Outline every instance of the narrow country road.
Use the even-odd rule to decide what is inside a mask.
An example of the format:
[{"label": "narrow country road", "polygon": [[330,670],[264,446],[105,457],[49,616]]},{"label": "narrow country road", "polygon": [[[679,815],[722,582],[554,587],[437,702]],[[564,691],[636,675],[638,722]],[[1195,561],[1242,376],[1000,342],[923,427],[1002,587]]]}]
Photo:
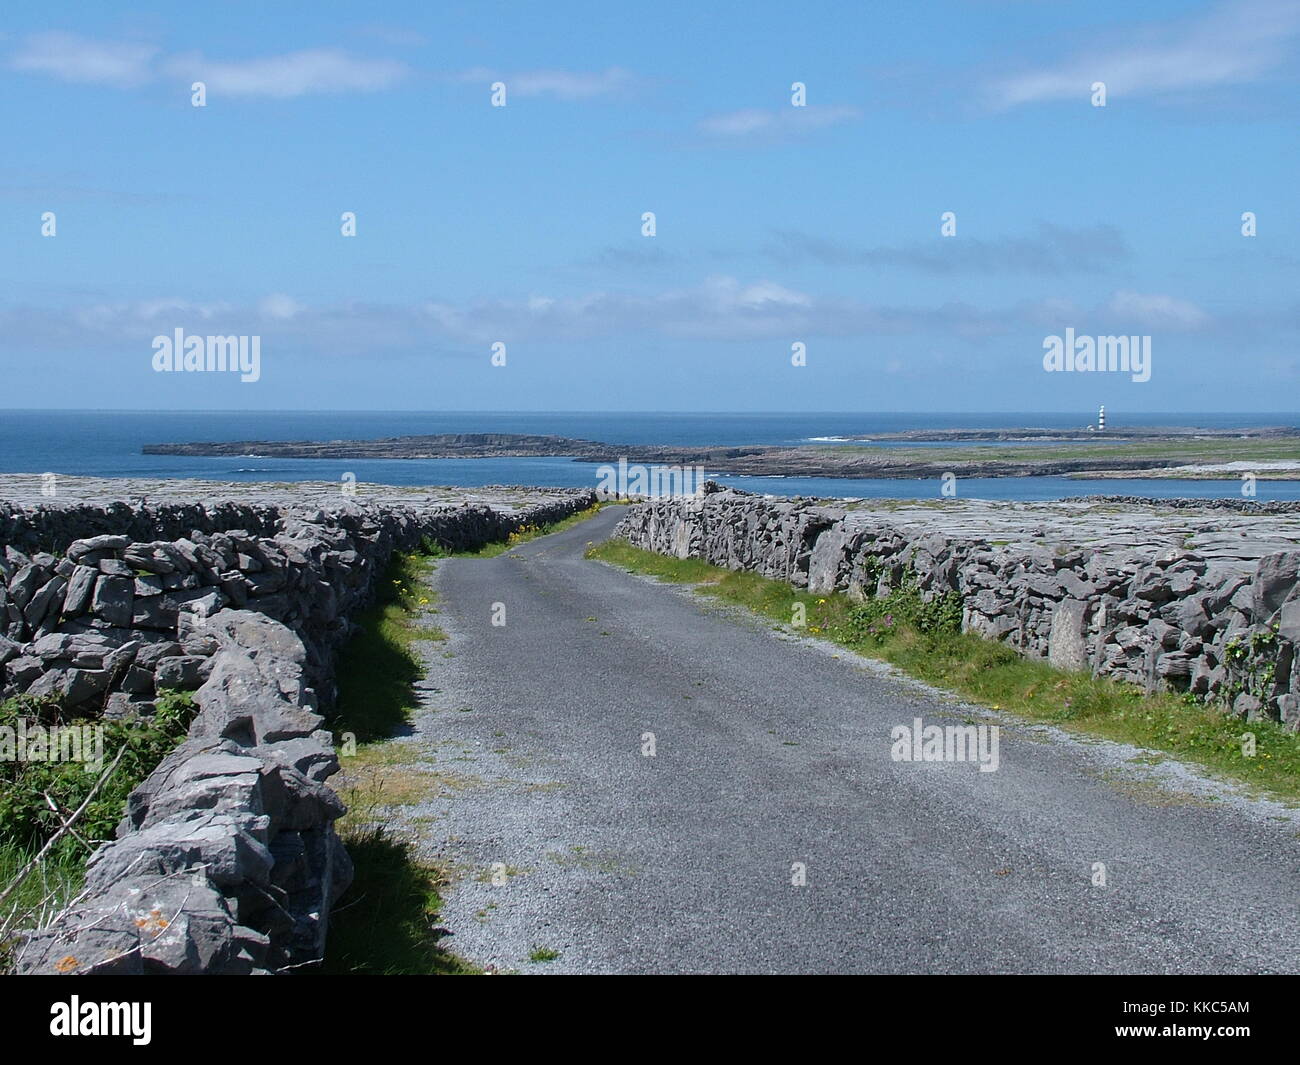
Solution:
[{"label": "narrow country road", "polygon": [[[956,701],[815,641],[777,633],[768,622],[581,557],[588,542],[609,536],[623,508],[611,508],[585,523],[490,559],[449,559],[438,564],[439,622],[452,638],[431,651],[422,712],[410,737],[442,783],[439,797],[407,811],[406,826],[420,835],[423,850],[458,870],[442,914],[446,947],[478,964],[526,972],[1300,972],[1300,819],[1275,805],[1198,792],[1196,781],[1174,764],[1151,769],[1117,744],[1082,742],[996,714],[976,720],[1002,723],[999,770],[982,773],[971,763],[908,763],[891,760],[890,728],[901,723],[960,723],[973,713]],[[1096,863],[1105,863],[1106,886],[1095,885]],[[646,733],[653,734],[654,756],[643,753]]]}]

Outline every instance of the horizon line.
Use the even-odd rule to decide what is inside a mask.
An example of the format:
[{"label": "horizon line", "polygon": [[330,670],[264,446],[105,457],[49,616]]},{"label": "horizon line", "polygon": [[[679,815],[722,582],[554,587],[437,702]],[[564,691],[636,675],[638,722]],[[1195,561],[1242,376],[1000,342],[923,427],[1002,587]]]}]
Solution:
[{"label": "horizon line", "polygon": [[[246,415],[295,413],[345,414],[513,415],[598,415],[602,414],[768,416],[958,415],[1072,415],[1088,413],[1081,409],[963,410],[901,409],[853,410],[664,410],[608,408],[598,409],[462,409],[382,408],[135,408],[35,407],[31,408],[0,408],[0,413],[181,414],[229,414]],[[1111,407],[1107,413],[1126,416],[1157,415],[1219,415],[1282,416],[1300,418],[1300,410],[1295,411],[1155,409],[1151,410],[1121,410]]]}]

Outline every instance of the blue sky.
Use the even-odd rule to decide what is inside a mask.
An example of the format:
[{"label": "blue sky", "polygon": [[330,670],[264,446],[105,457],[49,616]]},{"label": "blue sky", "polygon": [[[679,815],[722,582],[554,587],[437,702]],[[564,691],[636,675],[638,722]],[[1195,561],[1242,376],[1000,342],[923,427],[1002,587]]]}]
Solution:
[{"label": "blue sky", "polygon": [[[76,4],[9,4],[0,44],[0,360],[4,407],[217,409],[930,410],[1280,410],[1297,408],[1300,238],[1300,4],[1293,0],[1128,3],[955,0],[946,3]],[[261,336],[261,377],[153,372],[152,338],[175,331]],[[1152,378],[1043,371],[1043,338],[1065,332],[1152,336]],[[340,235],[342,212],[356,212],[357,236]],[[792,343],[807,344],[807,366],[791,366]],[[506,107],[491,107],[490,84],[506,85]],[[191,106],[192,82],[205,82],[207,106]],[[792,83],[805,83],[807,107],[791,106]],[[940,236],[944,211],[956,213],[956,236]],[[1256,213],[1258,235],[1241,235],[1244,211]],[[1093,82],[1106,82],[1106,107],[1091,104]],[[57,236],[42,236],[42,213],[55,212]],[[641,235],[644,211],[656,213],[656,236]],[[490,364],[495,341],[506,344],[506,366]]]}]

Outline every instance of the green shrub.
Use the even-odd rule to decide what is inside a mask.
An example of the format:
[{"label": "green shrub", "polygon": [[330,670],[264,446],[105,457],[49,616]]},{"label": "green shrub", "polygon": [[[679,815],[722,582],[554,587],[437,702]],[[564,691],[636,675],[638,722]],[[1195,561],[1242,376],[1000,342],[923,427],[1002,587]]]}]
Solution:
[{"label": "green shrub", "polygon": [[945,592],[926,601],[915,587],[909,584],[894,590],[885,596],[869,600],[849,610],[840,635],[850,643],[882,643],[906,627],[926,635],[956,634],[961,632],[962,600],[958,592]]},{"label": "green shrub", "polygon": [[[78,725],[103,728],[102,767],[108,767],[124,747],[126,751],[111,778],[100,789],[76,826],[76,833],[89,844],[108,839],[124,813],[126,797],[184,737],[195,708],[190,693],[165,692],[157,699],[157,711],[152,719],[133,721],[104,721],[71,715],[52,700],[21,696],[0,703],[0,726],[18,727],[20,717],[30,726]],[[41,848],[88,796],[100,771],[88,768],[82,761],[0,760],[0,842],[33,852]],[[85,858],[86,844],[69,832],[55,846],[49,857],[55,858],[79,850]]]}]

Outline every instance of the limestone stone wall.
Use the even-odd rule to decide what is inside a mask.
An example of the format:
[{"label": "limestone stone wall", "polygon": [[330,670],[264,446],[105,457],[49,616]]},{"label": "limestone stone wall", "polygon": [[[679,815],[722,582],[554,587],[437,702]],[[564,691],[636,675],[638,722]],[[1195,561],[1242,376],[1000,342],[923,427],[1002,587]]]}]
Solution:
[{"label": "limestone stone wall", "polygon": [[[1300,730],[1300,669],[1295,663],[1300,634],[1300,519],[1275,513],[1261,525],[1228,530],[1234,516],[1216,513],[1200,522],[1192,506],[1176,536],[1166,517],[1146,510],[1137,515],[1116,506],[1051,510],[1022,506],[1018,536],[1005,508],[934,509],[932,520],[915,507],[895,522],[888,512],[753,495],[712,486],[695,498],[651,500],[633,508],[617,533],[639,548],[757,573],[817,592],[839,590],[856,597],[877,596],[912,580],[926,597],[951,591],[963,597],[963,628],[1000,640],[1063,668],[1087,670],[1154,689],[1173,689],[1223,701],[1244,718],[1268,717]],[[1183,544],[1205,543],[1204,552]]]},{"label": "limestone stone wall", "polygon": [[266,973],[312,963],[323,955],[330,907],[351,880],[351,863],[333,828],[345,806],[325,782],[340,767],[322,714],[333,698],[333,661],[393,553],[433,542],[453,550],[476,548],[524,527],[556,521],[595,503],[594,493],[553,491],[516,506],[341,502],[333,507],[251,505],[220,500],[151,506],[126,502],[0,507],[0,696],[46,695],[86,718],[148,719],[162,689],[192,690],[199,710],[186,739],[132,794],[115,840],[100,847],[88,864],[85,894],[57,922],[29,938],[19,956],[18,971],[29,973]]}]

